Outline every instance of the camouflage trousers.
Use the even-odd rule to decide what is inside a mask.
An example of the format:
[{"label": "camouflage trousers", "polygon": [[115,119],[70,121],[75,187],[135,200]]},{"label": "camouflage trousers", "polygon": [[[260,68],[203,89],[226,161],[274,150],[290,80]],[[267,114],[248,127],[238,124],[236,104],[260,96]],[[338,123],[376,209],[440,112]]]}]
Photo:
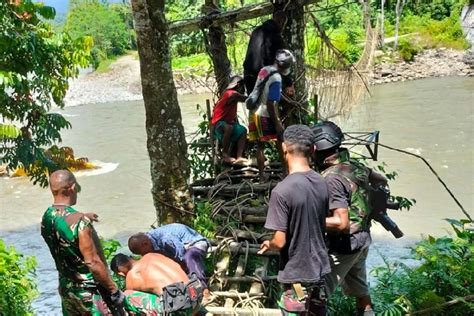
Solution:
[{"label": "camouflage trousers", "polygon": [[[130,291],[128,290],[123,293],[126,295],[125,304],[125,310],[131,315],[144,315],[157,316],[166,315],[163,311],[162,299],[161,295],[156,295],[154,294],[136,291]],[[192,315],[192,309],[182,311],[174,312],[173,311],[172,315],[181,316],[185,316]]]},{"label": "camouflage trousers", "polygon": [[[60,290],[63,315],[68,316],[88,316],[111,315],[111,314],[106,304],[97,290],[80,288],[69,288]],[[161,296],[149,293],[128,290],[124,292],[126,296],[124,303],[124,308],[128,315],[142,315],[159,316],[164,315],[163,308],[161,300]],[[185,311],[173,312],[173,315],[180,316],[185,316],[192,315],[192,310],[190,309]]]},{"label": "camouflage trousers", "polygon": [[84,315],[85,316],[108,315],[109,311],[107,306],[103,300],[101,296],[96,289],[93,289],[72,287],[70,288],[64,288],[60,289],[60,293],[62,304],[62,309],[63,315],[68,316]]}]

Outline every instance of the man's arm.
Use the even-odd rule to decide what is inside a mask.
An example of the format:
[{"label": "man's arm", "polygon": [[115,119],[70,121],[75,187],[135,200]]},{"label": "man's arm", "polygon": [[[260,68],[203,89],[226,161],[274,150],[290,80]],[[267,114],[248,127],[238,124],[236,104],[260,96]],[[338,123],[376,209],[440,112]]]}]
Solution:
[{"label": "man's arm", "polygon": [[102,260],[99,254],[98,247],[94,242],[93,237],[93,227],[87,227],[79,231],[78,235],[79,239],[79,247],[80,251],[84,258],[85,263],[93,275],[95,280],[103,287],[111,293],[115,293],[118,289],[116,285],[112,279],[107,269],[106,264]]},{"label": "man's arm", "polygon": [[279,251],[285,246],[286,242],[286,232],[284,231],[275,231],[271,240],[267,240],[262,243],[260,247],[260,250],[256,253],[258,254],[262,254],[269,250],[272,250]]},{"label": "man's arm", "polygon": [[236,91],[228,98],[227,104],[231,104],[235,102],[245,102],[247,96]]},{"label": "man's arm", "polygon": [[266,104],[270,119],[271,119],[275,126],[277,134],[281,137],[283,132],[283,127],[277,113],[277,105],[281,98],[281,81],[275,81],[270,85],[268,93],[267,102]]},{"label": "man's arm", "polygon": [[343,179],[339,177],[329,175],[326,180],[328,186],[329,200],[329,208],[331,211],[331,216],[326,218],[326,227],[328,231],[335,231],[345,233],[350,233],[350,225],[349,214],[348,209],[350,204],[351,194],[352,193],[350,185],[347,180]]},{"label": "man's arm", "polygon": [[288,225],[289,209],[286,198],[279,191],[274,189],[271,194],[267,216],[265,226],[266,229],[269,229],[275,231],[271,240],[267,240],[262,243],[258,254],[262,254],[269,250],[274,250],[279,251],[285,246],[286,242],[286,232]]},{"label": "man's arm", "polygon": [[350,231],[350,224],[348,210],[347,208],[336,208],[338,209],[331,210],[332,216],[326,218],[326,229],[329,231],[337,231],[345,233],[349,233]]}]

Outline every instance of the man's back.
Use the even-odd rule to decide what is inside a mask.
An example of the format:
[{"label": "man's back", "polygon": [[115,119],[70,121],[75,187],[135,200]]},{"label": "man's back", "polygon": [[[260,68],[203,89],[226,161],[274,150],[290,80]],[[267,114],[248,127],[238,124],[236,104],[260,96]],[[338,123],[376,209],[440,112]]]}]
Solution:
[{"label": "man's back", "polygon": [[150,253],[145,255],[139,260],[134,265],[127,275],[126,280],[126,288],[129,290],[134,290],[153,293],[161,295],[163,287],[174,283],[181,282],[187,283],[189,280],[186,274],[178,263],[161,254],[155,253]]},{"label": "man's back", "polygon": [[79,232],[87,227],[92,227],[89,220],[71,207],[55,207],[51,206],[45,212],[42,219],[41,234],[49,248],[56,265],[59,274],[60,284],[60,288],[72,286],[87,286],[96,287],[92,274],[86,265],[79,249],[79,241],[78,236]]},{"label": "man's back", "polygon": [[[267,214],[266,229],[286,231],[286,246],[281,250],[280,269],[278,277],[279,282],[284,283],[307,282],[317,282],[324,275],[330,272],[329,260],[324,242],[323,234],[328,207],[328,197],[327,186],[322,176],[311,170],[306,172],[296,172],[289,175],[273,189],[269,207],[278,211]],[[282,221],[281,218],[287,218],[287,222]]]}]

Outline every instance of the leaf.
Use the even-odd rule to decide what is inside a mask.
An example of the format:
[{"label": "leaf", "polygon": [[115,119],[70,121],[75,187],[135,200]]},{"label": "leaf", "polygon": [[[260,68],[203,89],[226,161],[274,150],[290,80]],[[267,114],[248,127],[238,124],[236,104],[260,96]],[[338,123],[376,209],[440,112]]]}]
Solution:
[{"label": "leaf", "polygon": [[48,6],[39,6],[38,10],[37,11],[43,18],[51,20],[55,18],[56,14],[56,11],[54,7]]},{"label": "leaf", "polygon": [[456,226],[463,227],[463,225],[461,221],[455,219],[445,218],[443,219],[452,225]]},{"label": "leaf", "polygon": [[15,126],[10,124],[0,124],[0,140],[5,139],[12,139],[17,137],[21,135],[21,130]]}]

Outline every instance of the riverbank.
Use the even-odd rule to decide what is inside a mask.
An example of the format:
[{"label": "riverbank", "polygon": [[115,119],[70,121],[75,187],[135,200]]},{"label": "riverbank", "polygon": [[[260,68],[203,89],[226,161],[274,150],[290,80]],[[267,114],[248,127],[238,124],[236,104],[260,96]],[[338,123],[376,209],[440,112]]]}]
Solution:
[{"label": "riverbank", "polygon": [[[128,55],[120,58],[111,65],[108,71],[101,73],[91,73],[82,75],[71,82],[65,101],[67,106],[118,101],[142,100],[139,61],[134,55]],[[466,52],[440,48],[441,49],[426,50],[418,54],[412,62],[406,62],[389,57],[380,57],[381,63],[375,66],[374,72],[370,79],[370,84],[379,84],[392,82],[412,80],[431,77],[458,76],[474,76],[474,63],[467,57]],[[182,73],[175,73],[175,84],[179,95],[207,93],[212,92],[215,82],[213,76],[201,77],[186,76]]]},{"label": "riverbank", "polygon": [[434,77],[457,76],[474,76],[474,60],[472,60],[468,52],[442,48],[437,49],[431,49],[425,50],[416,55],[412,62],[406,62],[398,58],[394,58],[390,56],[380,56],[380,63],[376,65],[373,73],[370,79],[370,84],[379,84],[393,82],[412,80]]}]

